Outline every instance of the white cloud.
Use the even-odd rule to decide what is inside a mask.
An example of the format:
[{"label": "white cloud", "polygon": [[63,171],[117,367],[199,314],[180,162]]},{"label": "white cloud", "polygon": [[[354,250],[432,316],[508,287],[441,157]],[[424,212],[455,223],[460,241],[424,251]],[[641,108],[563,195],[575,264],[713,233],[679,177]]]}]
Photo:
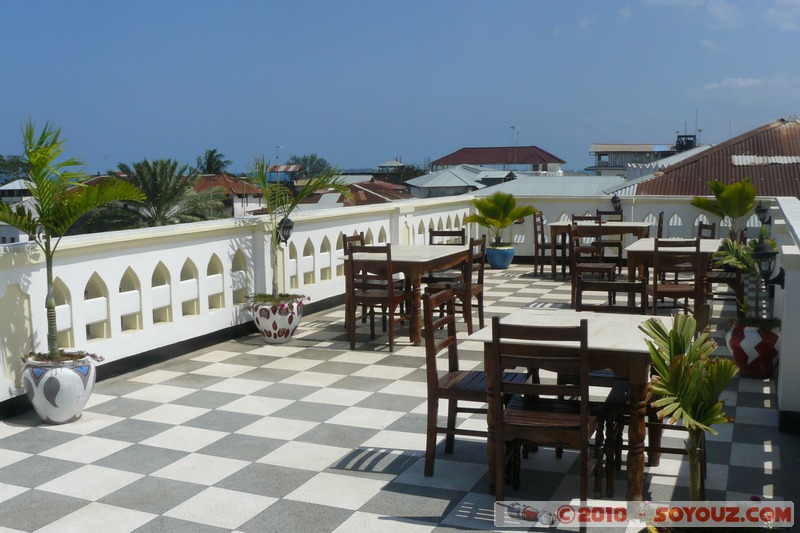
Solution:
[{"label": "white cloud", "polygon": [[596,20],[596,16],[590,16],[588,17],[584,17],[578,20],[578,25],[581,29],[585,30],[589,28]]},{"label": "white cloud", "polygon": [[628,20],[632,18],[633,16],[633,12],[630,7],[626,5],[618,9],[618,15],[621,20]]},{"label": "white cloud", "polygon": [[772,7],[766,10],[763,16],[764,20],[768,23],[777,25],[780,30],[787,31],[796,31],[800,26],[797,19],[800,19],[800,0],[777,0]]},{"label": "white cloud", "polygon": [[745,88],[756,86],[765,83],[761,80],[756,78],[728,78],[720,82],[715,82],[709,83],[703,86],[703,90],[709,91],[719,89],[723,89],[732,88],[736,89]]},{"label": "white cloud", "polygon": [[706,6],[709,13],[719,26],[732,28],[741,26],[745,18],[739,6],[732,3],[727,0],[709,0]]},{"label": "white cloud", "polygon": [[700,47],[707,49],[707,50],[716,51],[720,50],[720,47],[715,43],[709,39],[702,39],[699,43]]}]

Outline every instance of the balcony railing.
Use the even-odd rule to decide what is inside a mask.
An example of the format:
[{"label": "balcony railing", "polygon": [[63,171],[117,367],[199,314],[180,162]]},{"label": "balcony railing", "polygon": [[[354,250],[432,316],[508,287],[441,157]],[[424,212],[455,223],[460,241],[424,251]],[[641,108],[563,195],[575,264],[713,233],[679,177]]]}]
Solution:
[{"label": "balcony railing", "polygon": [[[120,232],[113,232],[65,238],[55,261],[55,288],[59,341],[62,346],[97,353],[110,362],[250,321],[247,296],[254,292],[266,292],[271,284],[267,218],[250,217]],[[341,296],[344,291],[342,235],[364,231],[367,243],[425,244],[428,229],[460,228],[471,210],[470,195],[456,197],[406,201],[379,206],[340,208],[294,214],[295,231],[279,262],[279,277],[283,292],[303,293],[315,301]],[[46,350],[45,273],[43,258],[32,243],[19,243],[0,247],[0,305],[4,311],[0,327],[0,354],[3,368],[0,401],[22,393],[19,378],[22,354]],[[774,237],[781,246],[781,262],[786,271],[786,291],[776,291],[775,314],[780,317],[800,317],[800,237],[800,201],[795,198],[764,199],[771,207]],[[665,236],[684,237],[693,235],[698,222],[708,217],[690,205],[686,197],[637,197],[622,199],[625,220],[649,221],[655,229],[659,212],[665,211]],[[533,206],[542,211],[547,221],[567,220],[574,213],[588,213],[611,207],[607,197],[516,197],[519,204]],[[519,258],[533,256],[533,226],[531,218],[512,226],[506,236],[513,241]],[[800,395],[785,379],[780,408],[800,412]],[[780,376],[800,376],[800,355],[782,354]],[[783,346],[800,345],[800,328],[783,326]],[[745,221],[751,236],[755,236],[760,225],[754,216]],[[475,236],[482,231],[473,225],[468,231]]]}]

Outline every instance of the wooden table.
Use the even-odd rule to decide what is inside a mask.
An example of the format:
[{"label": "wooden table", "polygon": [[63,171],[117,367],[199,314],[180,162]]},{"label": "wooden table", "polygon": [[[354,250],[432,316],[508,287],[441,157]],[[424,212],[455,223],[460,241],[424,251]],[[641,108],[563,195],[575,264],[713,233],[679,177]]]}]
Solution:
[{"label": "wooden table", "polygon": [[[625,248],[627,255],[628,279],[632,281],[643,275],[645,270],[652,264],[655,247],[655,238],[642,238]],[[705,239],[700,239],[700,253],[697,260],[707,264],[710,260],[713,253],[718,250],[722,239]],[[708,325],[710,317],[710,306],[705,298],[695,304],[695,314],[698,324],[701,329]],[[661,248],[659,252],[670,253],[682,253],[693,252],[694,248]]]},{"label": "wooden table", "polygon": [[[556,279],[556,268],[557,244],[559,237],[562,242],[562,276],[566,278],[567,236],[572,221],[558,221],[549,224],[550,230],[551,254],[551,270],[553,279]],[[597,236],[604,235],[619,235],[630,234],[638,238],[648,237],[651,225],[647,222],[623,221],[604,221],[599,227],[597,232]],[[586,235],[593,235],[591,228],[598,227],[596,223],[589,221],[580,221],[575,224],[586,228]]]},{"label": "wooden table", "polygon": [[[411,341],[416,345],[420,345],[422,341],[421,330],[421,292],[422,278],[425,273],[446,270],[466,261],[468,257],[469,247],[457,245],[391,245],[392,273],[401,273],[409,280],[412,292],[412,302],[410,332]],[[367,260],[376,259],[366,254],[355,254],[354,259]]]},{"label": "wooden table", "polygon": [[[578,312],[571,309],[520,309],[501,319],[501,323],[510,324],[549,326],[577,326],[582,318],[588,319],[588,342],[590,355],[589,370],[611,369],[618,378],[630,380],[630,421],[628,429],[629,452],[627,458],[627,500],[642,500],[644,465],[646,399],[649,385],[650,355],[645,341],[646,335],[639,329],[639,325],[646,320],[648,316],[611,313]],[[484,343],[484,356],[488,357],[492,339],[491,327],[486,327],[466,338]],[[494,480],[494,459],[492,437],[494,433],[493,419],[487,416],[489,438],[487,442],[490,480]],[[669,329],[672,325],[672,317],[659,317]]]}]

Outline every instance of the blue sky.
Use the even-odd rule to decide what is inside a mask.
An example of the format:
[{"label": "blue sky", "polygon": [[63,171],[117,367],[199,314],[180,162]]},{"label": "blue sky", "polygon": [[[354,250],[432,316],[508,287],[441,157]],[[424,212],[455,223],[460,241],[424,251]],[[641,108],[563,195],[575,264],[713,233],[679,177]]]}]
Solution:
[{"label": "blue sky", "polygon": [[468,146],[536,145],[564,159],[568,170],[591,165],[590,143],[673,143],[676,132],[701,130],[701,142],[716,143],[789,114],[800,113],[800,0],[498,1],[405,0],[398,2],[360,0],[282,1],[29,1],[5,0],[0,21],[0,155],[21,153],[21,125],[29,116],[40,126],[48,121],[63,128],[68,154],[82,158],[91,174],[143,159],[172,158],[191,165],[208,148],[215,148],[233,161],[232,170],[245,171],[257,156],[284,160],[290,155],[316,153],[340,168],[373,167],[392,158],[420,164]]}]

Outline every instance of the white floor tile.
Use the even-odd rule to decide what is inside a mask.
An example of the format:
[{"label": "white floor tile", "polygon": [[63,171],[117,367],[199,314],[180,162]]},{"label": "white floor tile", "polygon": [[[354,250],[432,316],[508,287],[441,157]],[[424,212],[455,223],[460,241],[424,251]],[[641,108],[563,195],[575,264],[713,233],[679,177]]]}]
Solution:
[{"label": "white floor tile", "polygon": [[244,396],[218,408],[221,411],[228,411],[261,416],[267,416],[294,403],[294,400],[254,396]]},{"label": "white floor tile", "polygon": [[210,487],[164,514],[166,516],[221,528],[234,529],[245,523],[277,501],[275,498],[213,487]]},{"label": "white floor tile", "polygon": [[247,466],[251,462],[201,454],[190,454],[151,474],[152,476],[211,486],[227,477]]},{"label": "white floor tile", "polygon": [[418,522],[414,522],[404,518],[385,516],[361,512],[356,512],[338,527],[334,531],[334,533],[348,533],[356,531],[379,531],[383,533],[426,533],[434,530],[435,526]]},{"label": "white floor tile", "polygon": [[2,483],[0,483],[0,502],[2,502],[10,499],[29,490],[29,488]]},{"label": "white floor tile", "polygon": [[362,447],[381,448],[415,451],[419,453],[424,453],[425,448],[426,434],[422,433],[416,433],[387,430],[380,431],[362,444]]},{"label": "white floor tile", "polygon": [[83,436],[42,452],[38,455],[59,459],[87,464],[92,463],[107,456],[126,448],[132,445],[132,443],[89,436]]},{"label": "white floor tile", "polygon": [[394,480],[397,482],[405,484],[465,491],[471,491],[477,481],[487,474],[488,468],[485,464],[477,464],[444,460],[437,456],[435,463],[435,475],[430,477],[424,476],[424,458],[421,458]]},{"label": "white floor tile", "polygon": [[38,530],[37,533],[57,533],[94,531],[108,533],[126,533],[136,530],[158,516],[154,514],[93,502],[88,505],[53,522]]},{"label": "white floor tile", "polygon": [[387,482],[384,481],[334,474],[322,472],[286,496],[286,499],[353,510],[357,510],[376,495]]},{"label": "white floor tile", "polygon": [[240,354],[238,352],[234,352],[222,350],[213,350],[213,351],[191,358],[191,360],[201,362],[206,362],[215,363],[227,360]]},{"label": "white floor tile", "polygon": [[252,367],[244,365],[239,365],[223,363],[213,363],[209,365],[193,371],[190,373],[197,374],[218,377],[234,377],[252,370]]},{"label": "white floor tile", "polygon": [[416,382],[398,381],[390,384],[379,391],[388,394],[394,394],[406,396],[412,396],[425,398],[427,395],[427,386],[425,382]]},{"label": "white floor tile", "polygon": [[88,411],[84,411],[81,417],[77,420],[68,424],[52,425],[43,425],[40,427],[53,431],[57,431],[74,434],[87,435],[122,421],[123,417],[95,413]]},{"label": "white floor tile", "polygon": [[120,489],[139,479],[144,476],[140,474],[93,465],[86,465],[41,485],[35,488],[40,490],[83,499],[94,501]]},{"label": "white floor tile", "polygon": [[163,423],[168,424],[181,424],[186,422],[210,411],[210,409],[174,404],[163,404],[147,411],[138,414],[131,417],[132,419]]},{"label": "white floor tile", "polygon": [[258,460],[256,462],[306,470],[322,471],[352,451],[348,448],[294,441],[290,441]]},{"label": "white floor tile", "polygon": [[313,422],[272,417],[267,416],[235,432],[239,434],[286,440],[292,440],[296,438],[317,426],[319,423]]},{"label": "white floor tile", "polygon": [[374,364],[383,359],[389,356],[389,354],[348,351],[331,359],[331,361],[338,362],[345,362],[350,363],[365,364],[369,365]]},{"label": "white floor tile", "polygon": [[318,390],[304,397],[301,401],[319,403],[333,405],[352,406],[362,401],[373,394],[372,392],[361,391],[345,389],[327,388]]},{"label": "white floor tile", "polygon": [[251,380],[236,378],[229,378],[214,384],[203,390],[209,390],[207,391],[230,393],[244,395],[251,394],[264,388],[273,382]]},{"label": "white floor tile", "polygon": [[196,428],[184,426],[177,426],[142,441],[141,444],[157,447],[189,452],[194,452],[228,435],[228,433],[219,431]]},{"label": "white floor tile", "polygon": [[357,371],[351,375],[355,376],[388,379],[397,380],[402,378],[415,370],[412,368],[381,365],[371,365]]},{"label": "white floor tile", "polygon": [[267,345],[262,347],[256,348],[247,352],[248,354],[263,355],[273,357],[285,357],[296,353],[304,349],[304,348],[296,346],[291,346]]},{"label": "white floor tile", "polygon": [[167,403],[183,397],[194,392],[194,389],[183,387],[178,387],[159,384],[155,384],[122,396],[123,398],[149,401]]},{"label": "white floor tile", "polygon": [[153,384],[157,384],[180,376],[184,374],[183,372],[178,372],[166,370],[154,370],[131,378],[129,381]]},{"label": "white floor tile", "polygon": [[24,452],[20,452],[15,450],[0,449],[0,468],[7,466],[32,456],[32,454]]},{"label": "white floor tile", "polygon": [[281,381],[281,383],[301,385],[320,387],[327,387],[344,378],[345,376],[341,375],[317,372],[300,372]]},{"label": "white floor tile", "polygon": [[282,358],[264,365],[261,368],[267,368],[302,371],[307,370],[322,363],[322,361],[310,359],[288,358]]},{"label": "white floor tile", "polygon": [[384,429],[405,414],[403,412],[357,407],[350,407],[340,413],[327,420],[327,423],[374,429]]}]

